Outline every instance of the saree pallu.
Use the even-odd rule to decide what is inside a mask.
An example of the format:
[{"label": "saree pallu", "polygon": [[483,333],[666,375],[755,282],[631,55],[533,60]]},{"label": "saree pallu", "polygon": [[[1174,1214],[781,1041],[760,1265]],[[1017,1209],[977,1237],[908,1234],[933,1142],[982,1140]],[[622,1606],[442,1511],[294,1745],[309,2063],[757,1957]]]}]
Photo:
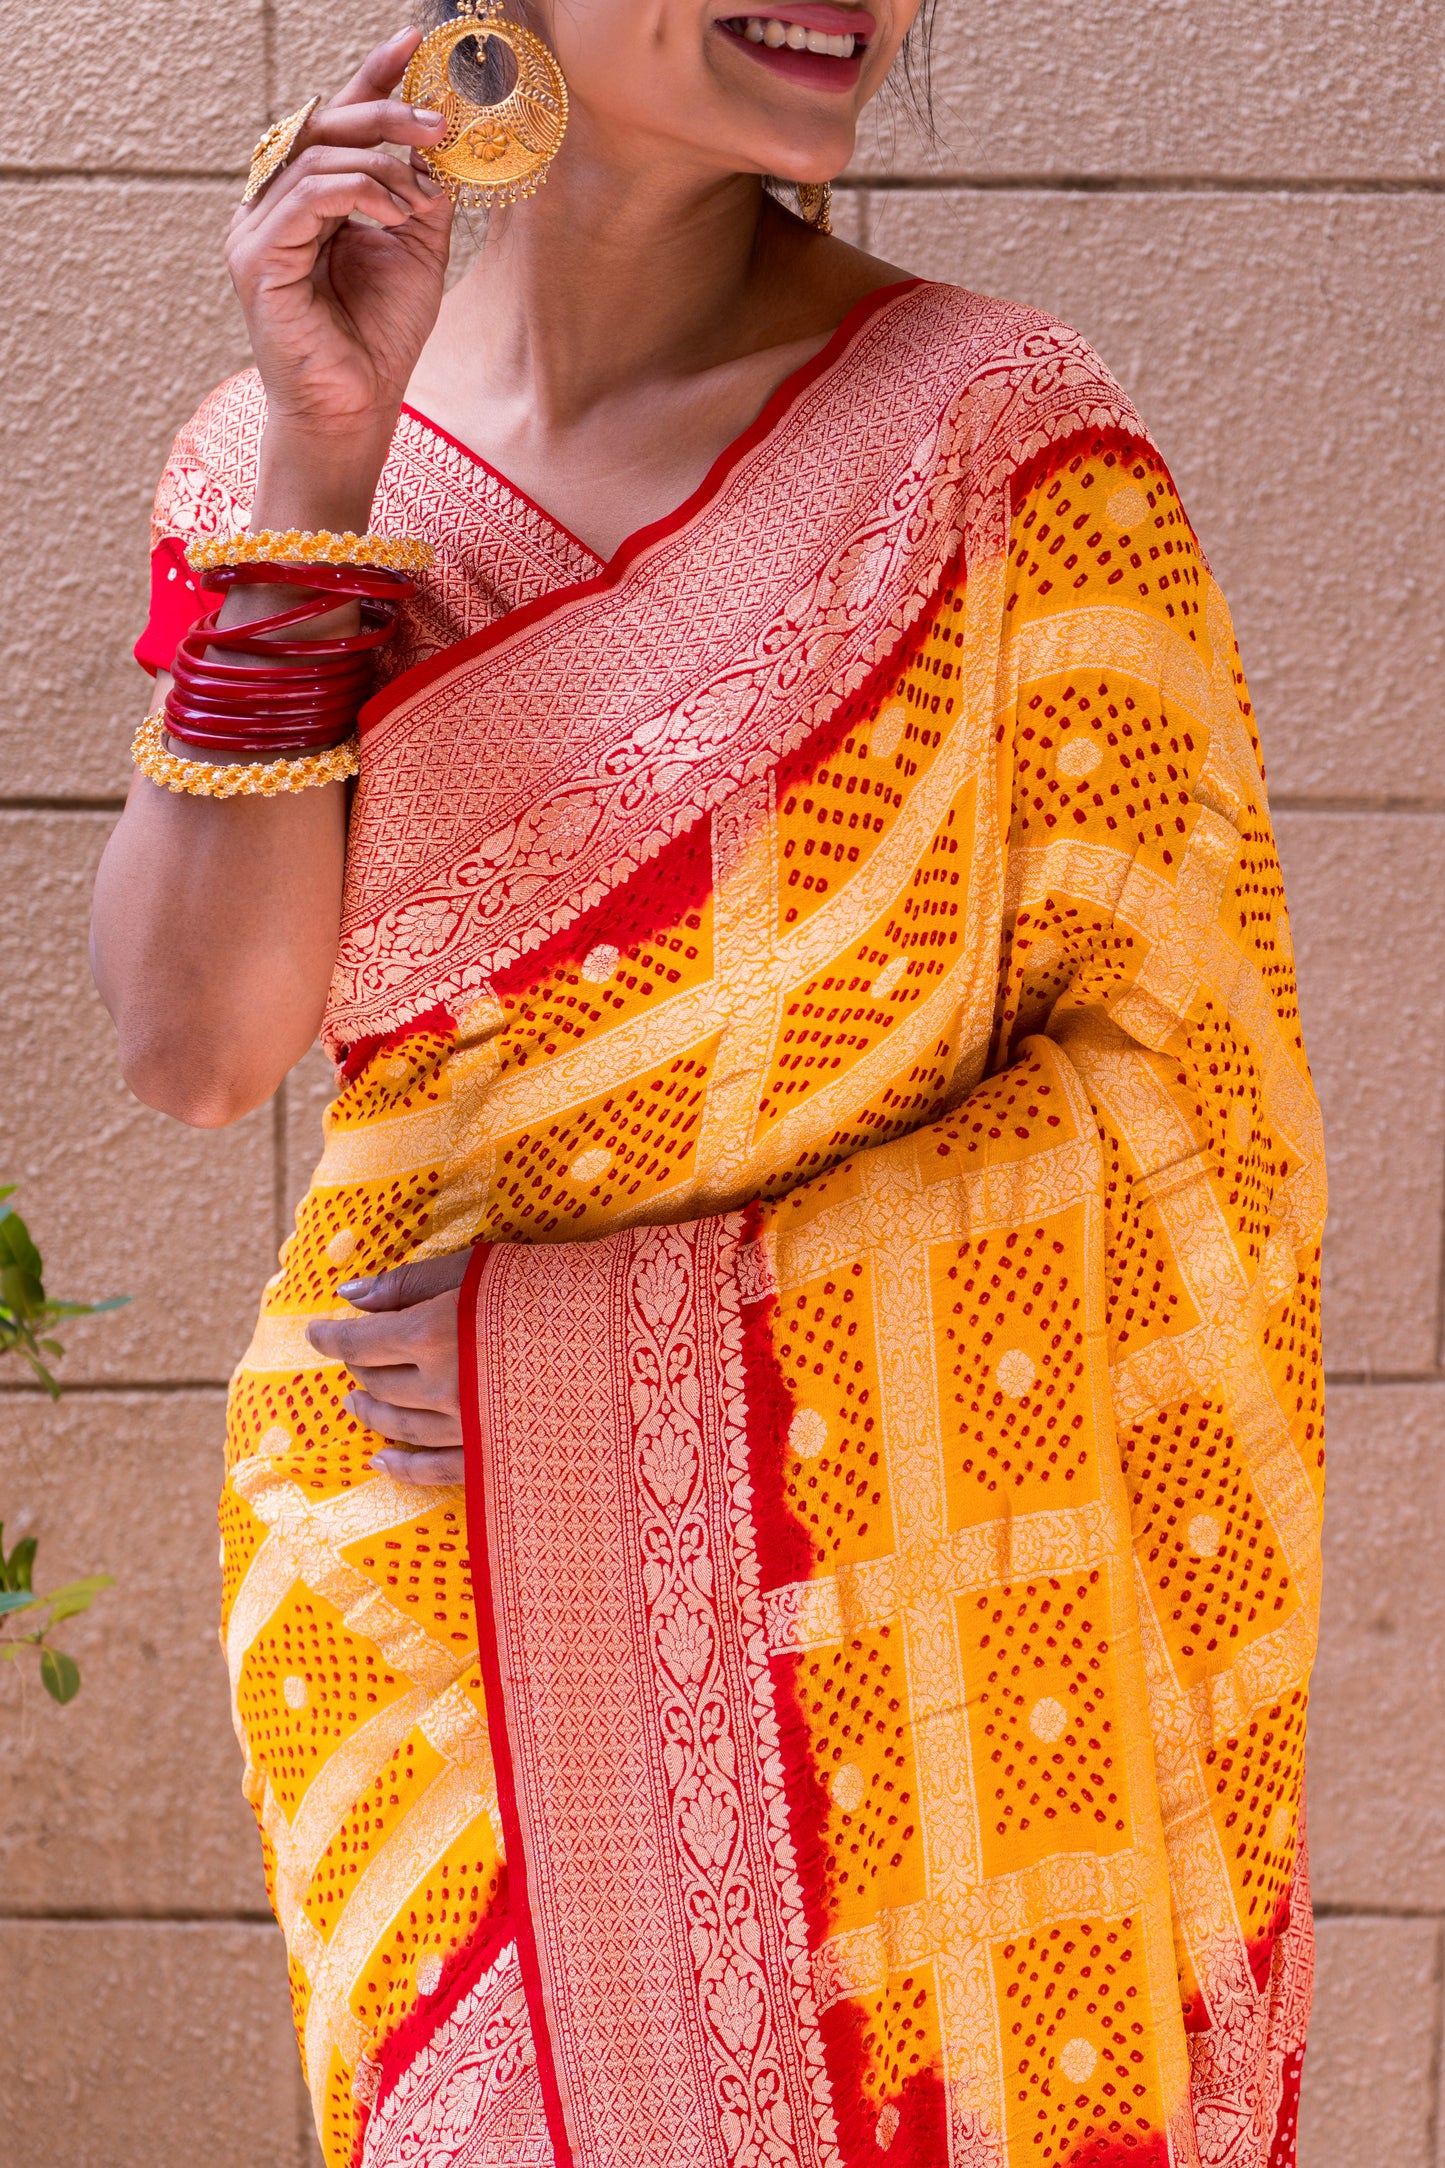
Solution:
[{"label": "saree pallu", "polygon": [[[1250,712],[1227,611],[1144,428],[1082,341],[1032,313],[918,282],[872,297],[783,388],[680,513],[411,660],[367,710],[328,1039],[341,1067],[321,1160],[230,1395],[224,1642],[317,2121],[332,2168],[1272,2168],[1290,2162],[1311,1975],[1301,1749],[1318,1603],[1322,1451],[1317,1262],[1324,1198],[1319,1122],[1298,1031],[1286,916]],[[378,1443],[340,1405],[350,1381],[305,1341],[347,1277],[472,1244],[459,1310],[467,1489],[417,1490],[370,1469]],[[234,393],[187,444],[191,468],[242,499]]]}]

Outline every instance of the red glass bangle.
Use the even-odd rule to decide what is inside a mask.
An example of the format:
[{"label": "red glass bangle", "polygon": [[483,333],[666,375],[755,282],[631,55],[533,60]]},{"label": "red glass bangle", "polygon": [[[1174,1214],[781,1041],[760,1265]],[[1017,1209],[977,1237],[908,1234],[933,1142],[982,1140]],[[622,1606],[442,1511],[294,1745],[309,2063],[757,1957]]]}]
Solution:
[{"label": "red glass bangle", "polygon": [[[307,601],[246,624],[220,628],[217,607],[180,640],[172,666],[173,683],[164,710],[168,735],[197,749],[271,758],[281,748],[308,751],[338,744],[350,733],[371,684],[375,652],[393,636],[397,606],[415,590],[407,577],[376,567],[256,563],[215,568],[201,582],[206,591],[237,585],[284,585],[310,591]],[[359,604],[363,628],[354,634],[288,639],[287,634],[352,599]]]}]

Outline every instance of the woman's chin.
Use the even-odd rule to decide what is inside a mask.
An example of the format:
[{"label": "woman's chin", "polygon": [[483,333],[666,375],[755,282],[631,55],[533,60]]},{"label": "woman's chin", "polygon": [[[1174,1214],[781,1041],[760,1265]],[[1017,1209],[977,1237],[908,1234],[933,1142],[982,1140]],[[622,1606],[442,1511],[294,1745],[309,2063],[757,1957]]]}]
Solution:
[{"label": "woman's chin", "polygon": [[785,125],[778,125],[779,116],[771,115],[772,125],[755,126],[740,134],[728,154],[736,169],[771,175],[790,182],[820,185],[833,182],[853,163],[857,136],[851,125],[840,129],[836,119],[813,126],[799,125],[795,116],[787,115]]}]

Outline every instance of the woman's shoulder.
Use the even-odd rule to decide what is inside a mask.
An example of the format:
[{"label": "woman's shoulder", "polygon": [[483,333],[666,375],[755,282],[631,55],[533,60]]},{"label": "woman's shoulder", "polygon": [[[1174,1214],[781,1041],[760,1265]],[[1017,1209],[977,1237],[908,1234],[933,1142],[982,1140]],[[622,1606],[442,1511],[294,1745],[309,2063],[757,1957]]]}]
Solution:
[{"label": "woman's shoulder", "polygon": [[206,397],[175,437],[158,486],[152,520],[154,543],[170,536],[206,535],[246,526],[254,496],[260,444],[266,413],[265,392],[258,372],[252,367],[227,378]]},{"label": "woman's shoulder", "polygon": [[1036,308],[941,281],[919,279],[896,287],[889,311],[899,348],[897,364],[929,383],[944,438],[969,443],[976,480],[1022,466],[1047,445],[1082,429],[1109,429],[1147,442],[1147,433],[1134,405],[1082,333]]},{"label": "woman's shoulder", "polygon": [[1040,385],[1060,375],[1104,389],[1116,400],[1125,397],[1113,376],[1081,331],[1030,305],[946,282],[900,272],[870,299],[885,305],[911,343],[930,354],[934,364],[962,391],[977,382],[1027,378]]}]

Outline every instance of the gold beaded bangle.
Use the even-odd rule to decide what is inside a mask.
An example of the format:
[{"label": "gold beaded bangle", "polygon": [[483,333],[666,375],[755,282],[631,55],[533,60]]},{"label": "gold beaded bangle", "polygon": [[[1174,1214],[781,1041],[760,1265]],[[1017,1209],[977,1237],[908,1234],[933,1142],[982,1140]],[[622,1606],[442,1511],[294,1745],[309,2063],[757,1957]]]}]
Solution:
[{"label": "gold beaded bangle", "polygon": [[154,782],[174,793],[222,799],[243,795],[292,793],[346,779],[359,772],[359,741],[355,733],[334,747],[295,758],[264,762],[214,764],[182,757],[169,750],[163,710],[148,716],[136,732],[132,749],[135,765]]},{"label": "gold beaded bangle", "polygon": [[404,573],[420,572],[432,564],[434,553],[431,543],[414,537],[293,530],[264,530],[254,533],[238,533],[198,539],[187,546],[185,555],[192,569],[202,571],[251,563],[369,565]]}]

